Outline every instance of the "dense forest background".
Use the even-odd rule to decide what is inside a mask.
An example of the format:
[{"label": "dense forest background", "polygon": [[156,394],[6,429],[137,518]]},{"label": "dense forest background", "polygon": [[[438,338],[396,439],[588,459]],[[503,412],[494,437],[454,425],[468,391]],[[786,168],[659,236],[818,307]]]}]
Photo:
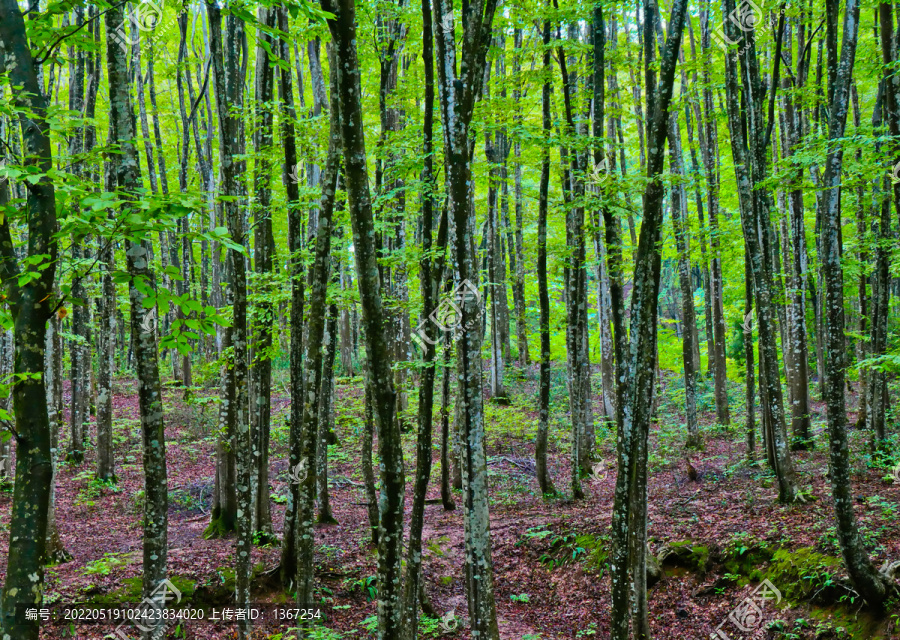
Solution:
[{"label": "dense forest background", "polygon": [[865,1],[537,0],[275,0],[227,2],[0,0],[0,549],[0,636],[5,640],[56,638],[476,639],[626,638],[900,638],[900,463],[897,402],[900,394],[900,13],[892,2]]}]

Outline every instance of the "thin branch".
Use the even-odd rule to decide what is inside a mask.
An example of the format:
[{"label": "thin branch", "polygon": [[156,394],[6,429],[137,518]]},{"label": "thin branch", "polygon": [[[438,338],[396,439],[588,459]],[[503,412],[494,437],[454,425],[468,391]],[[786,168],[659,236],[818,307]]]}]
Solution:
[{"label": "thin branch", "polygon": [[57,45],[67,38],[75,34],[95,20],[104,15],[111,10],[116,9],[126,4],[129,0],[122,0],[122,1],[100,12],[87,20],[71,32],[62,35],[49,46],[46,54],[35,59],[34,63],[36,67],[40,65],[48,59]]}]

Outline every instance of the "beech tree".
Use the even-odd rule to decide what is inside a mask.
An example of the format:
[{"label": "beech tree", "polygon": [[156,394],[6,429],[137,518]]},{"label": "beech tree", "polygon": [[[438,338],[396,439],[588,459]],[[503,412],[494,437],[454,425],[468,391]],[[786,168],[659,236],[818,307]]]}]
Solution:
[{"label": "beech tree", "polygon": [[[16,1],[4,0],[0,5],[0,72],[8,74],[11,82],[22,88],[12,94],[20,126],[26,165],[34,169],[40,178],[28,187],[25,223],[27,227],[28,247],[25,257],[31,259],[27,264],[36,266],[46,260],[47,266],[23,286],[19,284],[19,276],[32,268],[25,267],[13,244],[9,214],[0,219],[0,278],[12,311],[15,352],[13,373],[19,377],[12,390],[16,448],[16,470],[6,574],[0,606],[0,630],[5,637],[38,640],[38,626],[17,624],[15,607],[19,604],[43,604],[43,570],[53,469],[51,458],[51,438],[45,384],[43,378],[46,325],[55,310],[52,296],[57,254],[55,192],[53,183],[46,174],[52,168],[52,154],[47,117],[48,105],[39,80],[39,65],[33,57],[27,40],[23,16]],[[0,186],[0,203],[5,209],[9,201],[9,184],[5,180]]]}]

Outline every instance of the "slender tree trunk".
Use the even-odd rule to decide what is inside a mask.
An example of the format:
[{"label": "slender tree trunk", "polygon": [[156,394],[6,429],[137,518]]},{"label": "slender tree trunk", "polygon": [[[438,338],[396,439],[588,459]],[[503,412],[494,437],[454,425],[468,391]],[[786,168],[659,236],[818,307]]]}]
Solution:
[{"label": "slender tree trunk", "polygon": [[749,261],[745,261],[745,302],[743,328],[744,352],[746,369],[745,370],[746,437],[747,449],[747,456],[749,460],[755,459],[756,438],[755,395],[754,359],[752,320],[753,306],[753,280]]},{"label": "slender tree trunk", "polygon": [[[324,524],[336,524],[337,521],[332,514],[328,484],[328,446],[333,435],[334,409],[334,367],[337,351],[337,339],[338,310],[336,302],[332,301],[328,306],[328,312],[323,343],[325,350],[320,383],[317,434],[318,441],[316,454],[317,468],[318,522]],[[335,285],[339,282],[340,263],[338,258],[332,257],[332,280]]]},{"label": "slender tree trunk", "polygon": [[[699,357],[695,355],[695,335],[696,324],[687,233],[688,220],[686,196],[683,183],[672,184],[670,193],[674,231],[678,256],[678,268],[682,307],[683,328],[682,332],[683,362],[685,393],[685,412],[688,435],[686,448],[702,448],[702,443],[697,418],[697,374],[699,370]],[[684,176],[680,133],[676,112],[669,117],[668,130],[668,139],[670,154],[670,169],[677,180],[682,180]]]},{"label": "slender tree trunk", "polygon": [[[621,380],[617,405],[619,430],[618,451],[618,468],[612,522],[613,551],[611,555],[613,600],[611,637],[615,640],[628,640],[630,620],[634,638],[650,638],[646,588],[647,518],[647,447],[654,395],[656,372],[657,320],[661,257],[662,213],[665,189],[661,179],[675,73],[687,9],[687,0],[673,2],[668,28],[669,36],[657,64],[654,21],[660,18],[654,0],[645,0],[643,33],[648,122],[647,174],[649,181],[643,200],[643,219],[638,247],[635,257],[631,312],[630,356],[625,374],[619,373]],[[659,79],[655,70],[658,63]]]},{"label": "slender tree trunk", "polygon": [[370,390],[367,388],[365,392],[365,418],[364,431],[362,439],[362,459],[361,463],[367,501],[367,511],[371,533],[371,543],[373,547],[377,547],[379,542],[379,506],[373,466],[373,448],[375,433],[375,423],[373,403]]},{"label": "slender tree trunk", "polygon": [[[446,191],[460,287],[477,291],[477,261],[474,252],[474,208],[472,204],[472,148],[469,143],[472,115],[482,87],[492,23],[497,5],[496,0],[468,7],[461,25],[464,35],[458,76],[453,4],[446,0],[438,0],[437,13],[442,16],[436,34],[441,108],[444,136]],[[457,341],[457,372],[459,383],[457,430],[464,445],[462,471],[468,607],[473,634],[484,640],[499,640],[494,593],[482,390],[480,302],[475,295],[463,295],[461,302],[461,328]]]},{"label": "slender tree trunk", "polygon": [[[792,407],[792,434],[796,448],[807,448],[810,444],[809,378],[806,315],[807,250],[803,208],[803,194],[799,184],[802,176],[802,167],[798,166],[792,173],[795,184],[788,194],[788,204],[790,233],[784,240],[790,250],[785,256],[786,262],[790,258],[788,269],[790,286],[789,301],[789,316],[791,320],[787,330],[789,346],[786,351],[790,353],[792,365],[791,387]],[[785,158],[790,160],[800,140],[799,124],[793,98],[790,92],[785,91],[783,99],[784,109],[783,119],[785,144],[784,149]],[[787,29],[783,50],[785,63],[790,70],[791,54],[791,29]],[[789,79],[785,78],[784,89],[790,89]]]},{"label": "slender tree trunk", "polygon": [[[300,253],[303,243],[303,224],[297,172],[297,155],[294,123],[295,115],[289,47],[287,39],[279,38],[279,96],[282,106],[282,142],[284,146],[284,165],[282,176],[287,202],[289,265],[291,280],[290,341],[290,393],[292,398],[303,398],[303,372],[304,278],[305,272]],[[290,482],[284,520],[280,570],[281,584],[288,588],[295,587],[298,570],[298,537],[296,513],[299,507],[299,482]],[[290,415],[289,452],[288,464],[291,470],[300,469],[302,454],[301,432],[303,416],[302,401],[291,402]],[[286,7],[282,4],[276,8],[278,27],[282,33],[290,33]],[[302,96],[302,85],[299,89]]]},{"label": "slender tree trunk", "polygon": [[[725,57],[726,67],[725,72],[728,119],[732,142],[731,146],[737,182],[742,225],[747,249],[747,258],[751,263],[757,309],[760,350],[760,392],[764,414],[763,418],[770,421],[776,474],[779,481],[779,500],[789,504],[797,499],[798,487],[787,438],[777,350],[777,325],[775,309],[772,258],[769,241],[772,235],[770,228],[771,197],[769,192],[760,186],[765,179],[765,148],[768,144],[766,130],[762,121],[762,108],[760,104],[759,73],[753,33],[739,33],[736,26],[729,23],[726,27],[726,37],[745,42],[741,57],[741,68],[747,105],[743,118],[740,109],[741,101],[738,82],[738,62],[736,52],[730,50]],[[734,0],[725,0],[724,11],[734,10]],[[747,122],[747,141],[744,137],[744,117]]]},{"label": "slender tree trunk", "polygon": [[109,242],[104,248],[104,239],[101,238],[98,250],[102,256],[103,268],[101,279],[102,292],[100,302],[100,329],[98,333],[98,395],[97,418],[97,450],[98,460],[97,476],[100,480],[116,482],[113,440],[113,404],[112,375],[114,367],[116,324],[116,291],[112,276],[115,266],[113,248]]},{"label": "slender tree trunk", "polygon": [[[47,301],[53,290],[57,256],[55,196],[52,182],[46,175],[52,168],[50,129],[46,116],[47,106],[38,77],[39,67],[32,57],[20,8],[14,0],[0,0],[0,72],[8,74],[11,85],[23,88],[11,94],[11,103],[20,112],[23,162],[42,177],[27,189],[28,257],[46,255],[46,267],[38,277],[19,287],[20,265],[15,251],[8,216],[0,222],[0,279],[12,312],[15,347],[14,374],[21,377],[12,387],[16,434],[16,473],[9,527],[9,541],[0,620],[2,635],[19,640],[38,640],[38,625],[21,625],[16,622],[16,605],[42,606],[43,570],[53,471],[50,428],[45,383],[43,379],[46,326],[53,309]],[[10,200],[8,180],[0,188],[0,206],[6,206]]]},{"label": "slender tree trunk", "polygon": [[401,564],[404,489],[405,485],[399,423],[396,418],[396,399],[389,347],[390,340],[382,324],[384,308],[374,246],[375,233],[368,179],[362,117],[360,71],[357,53],[357,37],[354,2],[350,0],[322,0],[322,8],[336,16],[328,21],[335,48],[335,63],[332,68],[339,71],[336,86],[340,102],[340,128],[346,184],[353,235],[357,280],[362,307],[367,359],[367,384],[371,391],[377,431],[381,473],[378,569],[378,638],[399,638],[402,631]]},{"label": "slender tree trunk", "polygon": [[442,368],[442,387],[440,415],[441,419],[441,498],[444,511],[454,510],[456,506],[451,493],[451,457],[452,447],[450,431],[450,412],[449,408],[450,398],[450,383],[451,375],[450,360],[452,353],[452,346],[449,333],[445,333],[442,352],[443,360],[441,364]]},{"label": "slender tree trunk", "polygon": [[[432,423],[438,337],[438,326],[429,319],[438,304],[444,269],[444,256],[447,244],[447,222],[446,209],[441,217],[436,243],[433,238],[434,212],[433,118],[435,96],[432,15],[431,0],[422,0],[421,7],[423,30],[423,62],[425,70],[424,133],[423,149],[424,161],[422,180],[425,190],[422,203],[422,256],[420,260],[420,285],[423,301],[423,368],[420,380],[415,482],[406,565],[407,566],[403,607],[403,640],[416,640],[417,634],[419,603],[425,592],[422,575],[422,537],[428,484],[432,468]],[[437,257],[430,256],[435,249]]]},{"label": "slender tree trunk", "polygon": [[[256,53],[255,91],[257,109],[257,130],[254,136],[254,148],[256,159],[254,182],[256,195],[255,210],[254,266],[258,276],[256,334],[251,358],[250,387],[252,395],[250,421],[254,473],[253,492],[254,502],[253,515],[254,533],[266,540],[274,540],[269,499],[269,480],[268,475],[271,414],[272,359],[274,306],[270,301],[273,290],[270,280],[273,269],[275,245],[272,231],[271,190],[272,167],[269,158],[273,141],[273,114],[269,106],[273,98],[273,68],[267,49],[273,52],[274,39],[259,28],[257,32],[258,43]],[[259,23],[274,28],[276,18],[274,10],[259,8],[258,14]]]},{"label": "slender tree trunk", "polygon": [[[524,248],[523,231],[524,205],[523,201],[522,176],[521,143],[517,140],[514,145],[515,162],[514,175],[515,221],[515,246],[510,255],[515,258],[513,271],[514,275],[513,294],[516,322],[518,359],[521,367],[527,367],[530,362],[526,316]],[[516,51],[514,58],[514,74],[518,79],[520,71],[520,62],[523,37],[522,28],[514,29],[514,40]],[[513,91],[513,98],[517,105],[521,97],[521,91],[518,84]],[[516,122],[521,122],[521,117],[517,108]]]},{"label": "slender tree trunk", "polygon": [[[586,338],[585,308],[587,304],[584,229],[585,213],[583,204],[584,186],[583,177],[586,167],[586,155],[573,149],[561,150],[561,156],[569,155],[571,166],[564,166],[563,186],[564,198],[568,190],[569,196],[566,211],[567,244],[571,252],[571,261],[566,270],[567,345],[567,363],[571,379],[569,400],[573,432],[572,463],[572,488],[574,498],[582,498],[581,478],[590,467],[592,446],[588,425],[592,423],[590,401],[590,369],[584,342]],[[574,137],[577,133],[574,118],[574,102],[573,87],[577,82],[577,78],[569,73],[562,47],[558,47],[557,56],[561,71],[565,113],[568,135]]]},{"label": "slender tree trunk", "polygon": [[[873,281],[871,342],[871,357],[878,357],[887,353],[890,304],[890,289],[891,247],[896,241],[891,229],[890,204],[887,198],[883,196],[878,225],[879,233]],[[873,448],[880,449],[886,447],[886,431],[885,426],[888,403],[887,374],[884,370],[872,369],[868,387],[867,427],[871,429]],[[900,81],[895,74],[885,71],[883,111],[888,130],[895,141],[900,134]],[[881,36],[882,62],[887,69],[894,65],[898,59],[897,35],[894,31],[892,4],[880,3],[879,10]],[[895,210],[900,218],[900,185],[894,180],[891,194]],[[895,142],[888,150],[891,165],[895,166],[900,155]]]},{"label": "slender tree trunk", "polygon": [[711,81],[710,79],[712,62],[710,34],[710,11],[707,4],[701,15],[702,32],[704,121],[707,145],[701,149],[707,177],[707,206],[709,214],[711,263],[710,268],[711,282],[710,286],[714,342],[714,380],[717,422],[724,425],[730,424],[730,417],[727,394],[726,345],[726,328],[724,315],[722,267],[718,216],[719,208],[719,177],[718,173],[719,157],[717,129],[718,118],[715,113]]},{"label": "slender tree trunk", "polygon": [[[221,353],[231,353],[221,372],[222,385],[219,409],[219,434],[216,449],[216,475],[210,523],[205,533],[205,537],[218,537],[237,530],[239,509],[237,487],[240,480],[238,473],[239,421],[243,415],[237,389],[238,378],[245,372],[246,360],[239,360],[235,352],[235,327],[238,319],[234,318],[231,327],[226,328],[223,335]],[[238,55],[239,44],[232,39],[239,35],[229,31],[227,43],[223,41],[221,11],[218,7],[208,7],[210,38],[210,52],[213,57],[212,70],[219,128],[220,173],[222,193],[230,199],[220,204],[227,226],[230,219],[240,216],[238,200],[242,194],[237,180],[243,173],[243,162],[235,159],[233,155],[243,152],[243,136],[238,137],[238,130],[244,131],[237,118],[229,115],[229,109],[242,105],[242,95],[237,96],[238,102],[230,103],[229,89],[236,90],[234,73],[237,63],[237,59],[229,59],[226,68],[224,60]],[[224,303],[229,307],[238,304],[237,289],[241,288],[245,293],[246,279],[238,283],[238,273],[244,274],[245,266],[243,256],[238,252],[239,260],[233,260],[229,249],[224,262],[224,282],[219,283],[223,290]],[[238,243],[243,237],[242,223],[232,241]],[[188,143],[187,132],[185,127],[183,142],[186,151]],[[244,318],[243,323],[236,331],[241,332],[247,330]],[[236,374],[235,368],[241,368],[240,374]],[[182,160],[182,171],[187,164]],[[173,250],[175,261],[178,253]]]},{"label": "slender tree trunk", "polygon": [[[50,423],[51,445],[51,458],[53,466],[49,500],[45,564],[52,565],[67,562],[72,558],[62,544],[56,519],[56,481],[58,470],[58,457],[59,421],[62,414],[56,400],[61,395],[62,379],[62,358],[59,352],[62,342],[59,336],[59,319],[52,316],[47,325],[45,344],[45,370],[46,390],[48,397],[48,415]],[[5,346],[1,357],[5,360],[9,353],[9,367],[4,366],[4,373],[13,374],[13,345],[9,344],[9,350]],[[12,334],[7,332],[8,339],[11,343]],[[9,451],[4,452],[5,456],[10,456],[11,446]]]},{"label": "slender tree trunk", "polygon": [[547,445],[549,426],[550,392],[551,375],[550,312],[547,265],[547,235],[550,163],[549,141],[551,122],[550,104],[552,87],[551,80],[550,25],[549,21],[543,24],[543,43],[545,47],[543,57],[544,82],[542,89],[542,122],[543,130],[541,174],[539,191],[538,242],[537,268],[539,292],[541,353],[540,362],[540,401],[538,429],[535,448],[537,478],[540,490],[544,496],[555,495],[556,491],[547,467]]},{"label": "slender tree trunk", "polygon": [[[841,218],[840,214],[841,172],[843,150],[839,142],[844,136],[858,35],[860,9],[857,0],[848,0],[845,12],[840,60],[829,84],[829,148],[822,185],[826,188],[822,240],[823,253],[821,260],[825,284],[824,336],[825,340],[825,397],[830,439],[830,472],[838,536],[844,560],[853,585],[871,606],[880,607],[888,594],[888,579],[875,570],[861,537],[853,507],[849,453],[846,431],[844,307],[840,239]],[[883,3],[880,8],[883,63],[891,64],[890,50],[896,46],[892,35],[893,19],[891,4]],[[899,134],[895,87],[888,87],[885,104],[891,134]],[[838,1],[827,0],[826,9],[829,31],[837,29]],[[895,185],[895,194],[900,193]]]},{"label": "slender tree trunk", "polygon": [[[138,385],[138,395],[143,437],[144,491],[143,536],[143,598],[153,598],[167,577],[167,549],[168,500],[163,411],[158,362],[156,313],[144,305],[146,290],[154,286],[149,233],[143,237],[125,240],[131,308],[131,331],[134,343]],[[126,54],[110,36],[122,22],[121,6],[115,6],[106,11],[107,51],[111,138],[121,148],[121,154],[111,159],[118,189],[122,191],[121,197],[131,202],[136,201],[141,183],[138,153],[135,145],[134,114],[131,104],[128,86]],[[147,638],[157,635],[161,626],[154,626],[154,631],[143,634]]]},{"label": "slender tree trunk", "polygon": [[[242,251],[232,247],[228,249],[227,258],[231,279],[229,287],[232,299],[232,324],[226,330],[225,341],[232,353],[223,381],[222,406],[226,408],[228,420],[222,427],[235,460],[236,500],[235,598],[237,606],[246,607],[250,594],[253,501],[251,489],[256,473],[252,457],[252,441],[249,422],[248,373],[247,292],[246,262]],[[230,199],[224,202],[225,221],[232,240],[238,246],[244,245],[245,231],[242,211],[238,200],[246,194],[242,179],[246,171],[243,140],[244,130],[242,118],[244,73],[240,54],[246,44],[242,18],[232,15],[227,18],[225,36],[223,40],[221,9],[209,4],[207,11],[210,27],[210,45],[220,138],[219,154],[221,166],[222,194]],[[241,621],[238,625],[239,638],[244,639],[249,631],[249,621]]]}]

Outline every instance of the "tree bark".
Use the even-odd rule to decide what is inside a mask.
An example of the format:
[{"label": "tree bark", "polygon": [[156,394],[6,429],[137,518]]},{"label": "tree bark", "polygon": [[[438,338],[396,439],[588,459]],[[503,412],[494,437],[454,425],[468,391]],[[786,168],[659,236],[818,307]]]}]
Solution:
[{"label": "tree bark", "polygon": [[[274,38],[258,28],[257,33],[255,92],[257,111],[257,130],[254,135],[255,168],[254,177],[256,198],[255,209],[254,265],[257,276],[256,334],[251,355],[250,386],[252,396],[250,419],[253,471],[253,533],[265,540],[274,540],[269,498],[269,448],[271,417],[272,362],[274,307],[270,300],[274,290],[271,282],[275,244],[272,230],[271,191],[272,166],[269,158],[273,141],[273,114],[269,105],[273,97],[273,67],[267,50],[274,51]],[[276,18],[274,10],[258,8],[259,23],[274,28]]]},{"label": "tree bark", "polygon": [[[762,402],[764,425],[767,419],[771,427],[775,471],[779,481],[779,501],[793,503],[798,497],[797,481],[787,440],[777,349],[777,326],[775,310],[772,259],[768,242],[771,237],[770,222],[771,194],[761,184],[765,179],[765,152],[769,136],[762,121],[761,94],[758,65],[752,31],[741,34],[729,20],[726,26],[726,36],[732,40],[743,40],[741,67],[747,106],[743,119],[740,110],[741,101],[738,82],[738,63],[736,51],[729,51],[725,57],[725,72],[728,118],[743,230],[754,281],[753,289],[756,300],[760,350],[760,394]],[[723,6],[726,13],[734,10],[734,0],[726,0]],[[747,122],[747,141],[744,137],[744,117]],[[780,58],[775,57],[775,80]]]},{"label": "tree bark", "polygon": [[396,394],[394,388],[388,335],[382,323],[384,309],[375,251],[375,233],[368,179],[362,117],[360,76],[361,72],[357,55],[355,9],[353,0],[322,0],[322,8],[335,15],[328,22],[335,46],[335,69],[339,70],[337,83],[340,105],[340,127],[346,183],[354,242],[357,281],[363,313],[364,334],[367,358],[367,384],[371,391],[377,431],[381,473],[378,569],[378,638],[398,638],[402,632],[401,561],[403,518],[403,503],[405,484],[399,423],[396,417]]},{"label": "tree bark", "polygon": [[[4,636],[24,640],[38,640],[38,625],[20,625],[16,623],[16,605],[42,605],[43,566],[53,471],[50,426],[45,385],[43,378],[46,323],[54,310],[51,301],[58,251],[55,233],[57,227],[54,188],[46,173],[52,169],[50,129],[46,116],[47,106],[38,78],[38,66],[33,59],[26,36],[26,28],[18,4],[13,0],[0,0],[0,73],[8,74],[11,85],[23,88],[11,94],[11,103],[19,110],[24,164],[45,175],[27,189],[28,257],[46,255],[47,266],[38,277],[19,287],[20,267],[13,243],[8,216],[0,222],[0,279],[12,312],[15,347],[14,373],[21,377],[12,387],[16,432],[16,473],[9,527],[6,574],[2,597],[0,630]],[[9,186],[7,182],[0,186],[0,207],[9,201]]]},{"label": "tree bark", "polygon": [[535,448],[536,474],[541,493],[545,496],[555,495],[556,491],[547,468],[547,445],[549,426],[551,369],[550,320],[550,311],[547,266],[547,236],[550,160],[551,94],[552,90],[550,40],[550,24],[548,20],[543,26],[543,39],[544,49],[543,60],[544,82],[542,88],[542,158],[539,194],[537,271],[539,292],[541,353],[540,362],[540,397],[539,420]]},{"label": "tree bark", "polygon": [[[154,285],[149,234],[138,229],[137,238],[125,240],[131,308],[131,329],[134,345],[138,384],[138,396],[143,438],[144,492],[143,535],[143,596],[150,599],[167,577],[167,550],[168,500],[163,411],[158,363],[156,313],[145,302]],[[116,177],[116,184],[125,200],[133,203],[137,200],[141,182],[138,152],[135,146],[134,114],[129,93],[126,54],[110,36],[122,22],[121,6],[115,6],[106,11],[107,51],[111,139],[119,145],[121,153],[110,160]],[[148,638],[158,633],[161,626],[155,626],[153,631],[143,635]]]},{"label": "tree bark", "polygon": [[[630,356],[617,399],[617,421],[619,425],[618,464],[612,523],[613,551],[611,555],[613,600],[611,637],[615,640],[628,640],[630,620],[635,638],[650,638],[646,588],[647,518],[647,445],[653,405],[656,363],[658,295],[660,282],[662,213],[665,188],[661,180],[674,79],[687,9],[687,0],[673,2],[668,38],[657,64],[654,21],[659,19],[655,0],[645,0],[643,34],[648,123],[647,173],[649,180],[643,199],[643,221],[635,259],[631,309]],[[658,63],[660,72],[658,79],[655,70]]]},{"label": "tree bark", "polygon": [[[441,111],[444,135],[446,192],[460,286],[477,290],[477,264],[474,248],[474,209],[472,205],[472,148],[469,143],[472,115],[482,87],[487,54],[491,39],[491,27],[497,5],[496,0],[486,0],[483,4],[467,5],[462,26],[464,38],[458,76],[453,4],[447,0],[438,0],[437,45]],[[467,594],[472,633],[485,640],[499,640],[494,593],[490,534],[488,488],[482,394],[480,302],[475,295],[463,295],[457,345],[458,403],[460,420],[457,427],[463,446],[462,480],[464,500]]]},{"label": "tree bark", "polygon": [[702,34],[701,44],[703,57],[703,91],[704,121],[706,136],[706,144],[701,153],[706,170],[707,182],[707,207],[709,212],[711,265],[710,270],[714,344],[714,379],[717,422],[724,425],[730,424],[730,415],[727,396],[726,345],[726,328],[724,314],[722,268],[718,215],[719,207],[719,176],[718,172],[719,158],[717,126],[718,119],[715,112],[711,80],[711,68],[712,64],[710,32],[710,5],[706,5],[701,14]]},{"label": "tree bark", "polygon": [[680,132],[676,112],[669,117],[668,130],[668,141],[670,153],[670,170],[677,182],[672,185],[670,193],[674,231],[678,256],[678,268],[682,308],[682,345],[685,397],[685,413],[688,435],[685,447],[698,449],[703,447],[699,430],[697,416],[697,374],[699,370],[699,357],[695,355],[695,335],[696,323],[687,232],[688,221],[686,195],[683,184],[684,174]]},{"label": "tree bark", "polygon": [[[846,431],[844,309],[840,238],[840,190],[843,149],[839,142],[844,136],[858,36],[860,7],[857,0],[848,0],[845,10],[840,60],[829,84],[829,147],[823,182],[825,189],[825,207],[821,239],[824,252],[821,258],[825,287],[824,337],[825,341],[825,373],[824,386],[830,441],[830,473],[838,536],[844,561],[853,585],[872,607],[880,607],[888,595],[889,580],[875,570],[859,532],[853,507],[849,453]],[[883,54],[887,54],[894,45],[892,34],[893,20],[891,5],[882,2],[880,7],[882,46]],[[887,91],[885,105],[892,134],[896,134],[897,103],[892,88]],[[830,31],[837,30],[838,1],[826,0],[826,17]],[[892,61],[888,55],[884,55],[883,60],[886,65]]]},{"label": "tree bark", "polygon": [[[237,606],[246,607],[250,597],[253,501],[251,489],[256,473],[252,457],[252,441],[249,422],[248,370],[247,293],[246,261],[244,255],[245,234],[243,214],[238,200],[246,195],[242,180],[246,170],[246,162],[242,158],[244,151],[243,100],[244,68],[241,53],[246,43],[243,20],[234,15],[227,16],[225,36],[223,40],[221,8],[208,4],[207,11],[210,27],[210,45],[219,129],[219,151],[222,193],[227,199],[224,203],[225,222],[234,245],[226,251],[231,280],[229,287],[232,299],[232,324],[225,331],[225,342],[231,350],[223,381],[222,403],[227,419],[222,428],[235,459],[235,527],[237,533],[235,555],[235,597]],[[239,638],[244,639],[250,630],[249,620],[238,623]]]},{"label": "tree bark", "polygon": [[[296,117],[292,85],[291,64],[288,40],[280,37],[278,43],[280,63],[279,68],[279,96],[283,110],[281,135],[284,148],[284,165],[282,176],[287,202],[289,265],[291,285],[290,338],[290,395],[299,400],[291,403],[290,412],[289,450],[288,462],[290,470],[299,469],[303,452],[301,437],[303,410],[301,399],[303,395],[303,337],[305,288],[304,283],[305,271],[300,254],[303,244],[303,221],[298,182],[295,178],[298,165],[294,121]],[[280,568],[280,583],[287,588],[295,587],[298,570],[298,537],[296,513],[299,506],[299,483],[291,482],[289,486],[288,497],[284,518]],[[284,4],[276,7],[278,27],[282,33],[289,34],[288,13]],[[302,85],[299,89],[302,96]]]}]

